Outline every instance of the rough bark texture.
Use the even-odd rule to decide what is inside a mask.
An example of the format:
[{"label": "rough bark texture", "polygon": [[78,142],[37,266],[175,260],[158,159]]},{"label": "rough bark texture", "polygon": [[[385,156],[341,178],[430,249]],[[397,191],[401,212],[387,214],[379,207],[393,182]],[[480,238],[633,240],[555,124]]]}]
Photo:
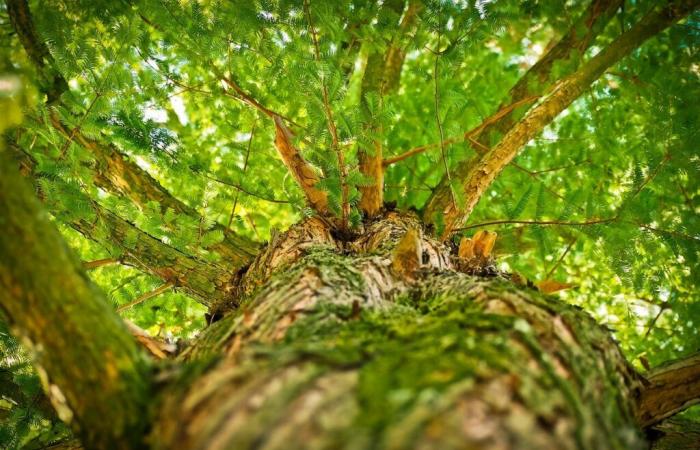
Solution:
[{"label": "rough bark texture", "polygon": [[0,151],[0,255],[0,308],[10,325],[31,352],[46,392],[61,419],[72,424],[87,445],[93,448],[136,448],[145,428],[143,415],[150,392],[150,368],[127,330],[102,294],[86,277],[79,261],[69,251],[58,232],[53,226],[5,151]]},{"label": "rough bark texture", "polygon": [[700,450],[700,423],[682,419],[671,419],[652,428],[649,433],[653,441],[652,450]]},{"label": "rough bark texture", "polygon": [[425,210],[425,218],[438,226],[442,230],[442,239],[446,238],[466,221],[484,192],[500,172],[517,154],[519,150],[549,124],[611,66],[647,40],[690,13],[699,3],[695,0],[676,0],[652,9],[645,17],[575,72],[557,83],[550,94],[511,129],[493,148],[482,155],[476,163],[469,168],[468,172],[459,177],[463,189],[464,204],[459,208],[451,200],[451,191],[448,184],[446,189],[437,189],[431,197]]},{"label": "rough bark texture", "polygon": [[[280,250],[260,257],[274,268],[251,275],[254,285],[236,310],[210,326],[180,358],[187,368],[176,374],[161,393],[160,411],[149,442],[157,449],[265,449],[364,448],[575,449],[641,448],[643,440],[634,419],[635,395],[641,384],[606,330],[583,311],[512,283],[506,276],[497,273],[487,278],[455,272],[447,247],[423,234],[417,219],[394,214],[370,224],[362,237],[350,242],[334,241],[318,222],[291,230],[274,243]],[[407,234],[415,234],[422,265],[411,279],[395,269],[394,260],[405,252],[395,250]]]},{"label": "rough bark texture", "polygon": [[[631,369],[608,331],[580,309],[546,296],[498,271],[489,256],[494,236],[477,236],[457,253],[430,235],[416,216],[382,211],[382,143],[375,142],[375,153],[360,153],[360,170],[376,182],[362,190],[361,208],[368,218],[356,233],[338,233],[337,224],[329,222],[326,193],[316,187],[320,177],[294,146],[292,135],[280,116],[248,96],[233,80],[222,77],[241,99],[275,120],[277,149],[319,217],[309,218],[282,234],[273,235],[270,244],[253,259],[251,245],[228,235],[220,250],[228,265],[209,264],[168,246],[85,197],[94,215],[66,221],[92,240],[106,229],[118,260],[163,278],[162,290],[179,287],[211,307],[210,324],[201,335],[154,376],[130,333],[156,358],[170,357],[176,350],[151,339],[131,324],[129,332],[82,272],[81,263],[69,253],[4,154],[0,182],[0,309],[34,353],[49,398],[61,418],[73,423],[87,448],[234,449],[633,449],[646,447],[641,427],[655,423],[696,401],[700,375],[697,357],[640,376]],[[514,106],[479,130],[487,144],[503,135],[499,143],[459,175],[464,184],[467,208],[457,212],[443,186],[431,198],[426,218],[446,217],[443,238],[466,218],[486,187],[527,141],[536,135],[613,63],[695,7],[697,0],[665,2],[573,74],[555,84],[551,68],[565,62],[569,72],[621,2],[596,0],[560,42],[512,89],[510,105],[545,94],[549,95],[520,121],[525,109]],[[111,192],[124,194],[140,206],[153,200],[182,214],[196,215],[197,211],[176,199],[116,148],[83,137],[78,128],[68,131],[56,117],[51,125],[95,154],[95,183]],[[23,46],[45,79],[44,91],[53,103],[66,90],[64,79],[51,69],[51,56],[34,31],[26,0],[9,0],[8,14]],[[381,95],[397,84],[405,53],[393,39],[384,52],[370,53],[361,91]],[[654,425],[647,436],[661,436],[657,449],[684,448],[697,433],[670,422]],[[410,2],[398,27],[405,33],[417,15],[417,2]],[[381,7],[403,12],[404,0],[388,0]],[[33,160],[21,160],[23,174],[35,176]],[[12,386],[0,390],[9,395],[18,395]]]},{"label": "rough bark texture", "polygon": [[677,361],[673,361],[655,369],[645,375],[646,385],[639,400],[638,417],[640,423],[645,427],[655,424],[668,417],[700,401],[700,352],[690,357]]}]

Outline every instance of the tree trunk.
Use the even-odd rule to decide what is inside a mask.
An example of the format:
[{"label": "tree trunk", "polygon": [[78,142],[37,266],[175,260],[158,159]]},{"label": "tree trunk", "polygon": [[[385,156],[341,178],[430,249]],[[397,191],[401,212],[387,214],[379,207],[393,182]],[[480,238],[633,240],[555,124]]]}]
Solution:
[{"label": "tree trunk", "polygon": [[[630,368],[609,333],[582,310],[515,283],[488,264],[457,264],[445,246],[423,235],[415,218],[392,214],[368,226],[363,235],[351,242],[336,242],[320,220],[311,219],[275,239],[244,276],[241,305],[221,319],[205,330],[196,342],[179,356],[186,369],[166,377],[149,442],[157,449],[314,449],[318,448],[469,449],[631,449],[645,446],[635,418],[636,396],[641,385],[640,377]],[[481,276],[456,272],[454,266],[462,267]]]}]

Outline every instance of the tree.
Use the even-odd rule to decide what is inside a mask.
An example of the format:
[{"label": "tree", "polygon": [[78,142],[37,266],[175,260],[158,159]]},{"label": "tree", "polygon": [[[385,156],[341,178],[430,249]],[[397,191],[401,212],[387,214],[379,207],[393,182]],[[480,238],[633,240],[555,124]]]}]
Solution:
[{"label": "tree", "polygon": [[358,448],[604,449],[690,446],[697,435],[697,411],[674,417],[700,400],[698,255],[700,248],[696,99],[700,93],[697,1],[481,2],[404,1],[156,2],[36,2],[5,0],[0,83],[4,138],[0,161],[0,346],[1,412],[10,419],[0,432],[2,446],[129,449]]}]

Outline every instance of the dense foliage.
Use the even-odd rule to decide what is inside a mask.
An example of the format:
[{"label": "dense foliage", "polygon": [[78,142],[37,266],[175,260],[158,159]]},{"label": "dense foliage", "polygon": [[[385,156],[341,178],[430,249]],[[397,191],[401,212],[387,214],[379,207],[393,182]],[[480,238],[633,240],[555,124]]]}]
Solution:
[{"label": "dense foliage", "polygon": [[[214,249],[230,233],[261,243],[313,211],[275,150],[275,123],[254,101],[284,118],[305,158],[321,171],[332,214],[340,216],[347,196],[351,226],[360,224],[359,189],[373,182],[358,170],[358,153],[381,143],[385,158],[465,133],[499,110],[510,88],[588,7],[588,1],[425,1],[416,11],[415,21],[403,28],[404,2],[264,0],[260,1],[55,1],[30,3],[38,37],[50,51],[52,69],[38,67],[12,29],[7,8],[0,5],[0,101],[8,123],[22,110],[23,122],[8,133],[7,144],[31,157],[38,194],[52,213],[69,243],[87,261],[121,257],[122,249],[137,246],[137,231],[124,233],[116,243],[104,211],[111,212],[178,251],[214,263],[223,258]],[[482,228],[499,232],[496,250],[499,266],[535,281],[552,280],[573,285],[558,295],[583,307],[612,328],[631,362],[656,364],[700,348],[700,264],[700,171],[698,107],[700,92],[700,15],[696,13],[653,38],[608,71],[522,151],[489,188],[455,241]],[[16,446],[36,438],[45,443],[65,431],[32,401],[39,383],[29,370],[26,356],[4,327],[0,330],[0,396],[0,448]],[[475,155],[475,145],[464,138],[438,145],[389,166],[385,175],[385,200],[398,209],[422,210],[432,190],[458,163]],[[188,339],[205,325],[204,308],[182,289],[172,288],[121,313],[155,336]],[[181,203],[136,200],[125,187],[110,190],[100,181],[101,161],[92,142],[116,150],[150,174]],[[89,276],[103,288],[117,309],[164,284],[161,279],[136,267],[114,264],[92,269]],[[643,16],[657,2],[646,0],[625,3],[588,47],[572,56],[576,64],[589,59]],[[368,91],[362,87],[367,60],[391,46],[403,48],[405,59],[396,88]],[[90,224],[90,240],[72,228],[77,222]],[[337,131],[329,130],[326,106],[330,106]],[[68,83],[64,90],[51,84],[60,77]],[[564,63],[551,68],[568,74]],[[338,152],[344,155],[345,166],[339,166]],[[5,385],[19,388],[15,397]]]}]

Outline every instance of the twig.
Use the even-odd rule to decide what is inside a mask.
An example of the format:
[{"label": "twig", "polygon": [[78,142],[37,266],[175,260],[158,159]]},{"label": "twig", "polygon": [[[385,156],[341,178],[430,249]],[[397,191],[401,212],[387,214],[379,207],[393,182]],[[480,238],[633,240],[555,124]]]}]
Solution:
[{"label": "twig", "polygon": [[512,224],[537,225],[548,226],[584,226],[608,223],[612,222],[618,219],[617,216],[603,219],[597,219],[581,222],[553,221],[525,220],[498,220],[479,223],[456,229],[453,231],[461,231],[493,225]]},{"label": "twig", "polygon": [[564,251],[557,261],[553,266],[547,273],[545,277],[545,279],[549,279],[556,269],[561,263],[569,252],[577,240],[577,238],[574,238],[569,244]]},{"label": "twig", "polygon": [[127,304],[121,306],[117,308],[116,312],[122,312],[144,302],[149,299],[159,295],[173,287],[176,283],[169,281],[153,290],[140,296],[131,302]]},{"label": "twig", "polygon": [[561,166],[535,171],[531,171],[531,174],[536,175],[562,170],[564,170],[584,164],[592,163],[588,157],[587,159],[572,163],[568,165]]},{"label": "twig", "polygon": [[95,96],[89,105],[85,112],[76,126],[71,130],[71,134],[68,136],[66,141],[62,147],[58,159],[60,160],[64,158],[67,151],[69,147],[76,135],[80,130],[84,122],[94,106],[97,100],[101,97],[102,93],[96,93]]},{"label": "twig", "polygon": [[[241,192],[245,194],[259,199],[265,201],[272,203],[283,204],[288,204],[292,202],[288,200],[274,198],[270,197],[266,197],[258,193],[252,191],[244,187],[240,184],[220,179],[207,174],[203,174],[206,178],[217,183],[232,187]],[[234,199],[234,207],[236,202],[237,196]]]},{"label": "twig", "polygon": [[434,103],[436,124],[439,132],[441,157],[446,178],[449,185],[449,190],[453,207],[457,209],[457,204],[452,187],[452,181],[446,156],[445,149],[445,141],[442,124],[440,119],[439,102],[439,59],[441,55],[439,52],[441,33],[441,27],[440,18],[441,10],[438,13],[438,24],[437,49],[438,53],[435,53],[434,72]]},{"label": "twig", "polygon": [[86,270],[90,270],[101,267],[114,264],[120,263],[120,259],[110,258],[106,258],[104,259],[100,259],[91,261],[87,261],[83,262],[83,268]]},{"label": "twig", "polygon": [[[341,189],[341,228],[347,230],[350,210],[349,197],[349,192],[347,182],[347,167],[345,163],[345,156],[343,150],[340,148],[336,125],[335,126],[332,110],[330,106],[329,96],[327,87],[325,83],[324,73],[320,73],[320,79],[323,104],[327,122],[328,129],[332,139],[332,146],[337,156]],[[314,48],[315,61],[320,62],[320,49],[318,41],[317,33],[313,25],[308,0],[304,0],[304,8]]]},{"label": "twig", "polygon": [[662,303],[664,304],[659,305],[659,311],[655,316],[650,322],[646,331],[644,335],[644,339],[646,339],[649,335],[653,328],[656,323],[665,310],[669,309],[669,305],[666,303]]},{"label": "twig", "polygon": [[[569,203],[564,196],[558,193],[546,185],[540,178],[538,174],[527,169],[512,161],[509,165],[533,178],[533,179],[542,184],[543,188],[549,193],[555,197],[567,203]],[[581,211],[583,211],[583,208],[575,205],[574,206]]]},{"label": "twig", "polygon": [[[255,130],[257,124],[257,120],[255,120],[251,129],[251,133],[248,142],[242,173],[245,174],[248,164],[249,157],[254,136]],[[242,190],[240,186],[236,186],[236,193],[230,215],[229,219],[227,224],[226,231],[229,232],[235,212],[237,205],[240,192]]]},{"label": "twig", "polygon": [[476,139],[485,128],[495,122],[515,109],[523,105],[539,99],[539,96],[530,96],[506,106],[491,116],[485,119],[476,127],[464,133],[460,136],[450,137],[439,143],[432,143],[419,146],[393,157],[387,158],[383,161],[384,166],[388,166],[430,149],[438,147],[442,145],[448,145],[465,140],[469,140],[473,143],[469,138]]}]

